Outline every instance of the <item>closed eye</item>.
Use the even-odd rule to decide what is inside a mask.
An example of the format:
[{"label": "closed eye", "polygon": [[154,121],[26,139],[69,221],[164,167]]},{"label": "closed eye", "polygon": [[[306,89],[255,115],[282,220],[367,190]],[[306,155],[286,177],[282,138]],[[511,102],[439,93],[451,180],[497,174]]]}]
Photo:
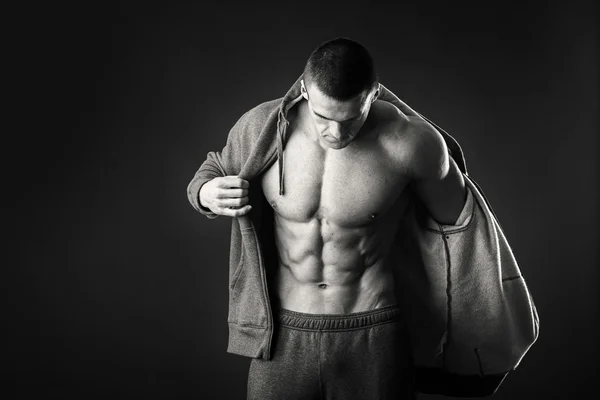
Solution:
[{"label": "closed eye", "polygon": [[354,117],[341,121],[336,121],[332,119],[326,117],[319,114],[313,110],[313,114],[319,119],[328,121],[332,121],[340,123],[348,123],[353,122],[361,118],[361,114],[358,115]]}]

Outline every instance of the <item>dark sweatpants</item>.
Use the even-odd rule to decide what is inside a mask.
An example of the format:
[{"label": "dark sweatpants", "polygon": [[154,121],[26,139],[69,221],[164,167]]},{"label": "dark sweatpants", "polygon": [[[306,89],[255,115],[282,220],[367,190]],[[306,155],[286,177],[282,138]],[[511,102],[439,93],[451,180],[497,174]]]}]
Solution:
[{"label": "dark sweatpants", "polygon": [[335,399],[339,400],[414,399],[412,364],[405,325],[398,306],[389,306],[371,311],[341,315],[323,315],[299,313],[288,310],[279,310],[275,315],[275,326],[271,360],[252,359],[249,370],[247,400]]}]

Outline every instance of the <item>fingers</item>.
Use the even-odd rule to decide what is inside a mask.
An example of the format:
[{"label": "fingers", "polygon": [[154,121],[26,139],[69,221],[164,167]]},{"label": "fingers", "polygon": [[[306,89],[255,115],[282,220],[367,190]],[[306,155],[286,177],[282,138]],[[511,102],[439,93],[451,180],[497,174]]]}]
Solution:
[{"label": "fingers", "polygon": [[225,216],[234,217],[238,217],[246,214],[253,208],[249,205],[247,205],[243,207],[238,209],[222,208],[219,210],[218,214]]},{"label": "fingers", "polygon": [[224,188],[245,188],[245,189],[249,188],[249,183],[248,181],[238,177],[239,176],[226,176],[221,178],[219,182],[219,187]]},{"label": "fingers", "polygon": [[236,207],[237,208],[243,206],[245,206],[249,201],[248,197],[243,197],[239,198],[230,198],[220,199],[217,201],[217,205],[222,208]]},{"label": "fingers", "polygon": [[219,198],[223,199],[228,198],[235,198],[246,197],[248,194],[248,189],[220,189],[218,193],[219,197]]},{"label": "fingers", "polygon": [[210,209],[214,212],[219,215],[234,217],[238,217],[247,214],[251,209],[248,196],[249,190],[249,182],[236,176],[231,175],[223,177],[216,178],[212,181],[214,184],[211,189],[206,203],[211,205]]}]

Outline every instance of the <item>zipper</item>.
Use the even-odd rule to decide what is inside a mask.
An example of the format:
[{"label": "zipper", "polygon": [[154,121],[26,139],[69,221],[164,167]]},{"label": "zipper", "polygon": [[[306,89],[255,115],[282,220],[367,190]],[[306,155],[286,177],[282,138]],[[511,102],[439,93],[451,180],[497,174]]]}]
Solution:
[{"label": "zipper", "polygon": [[442,344],[442,363],[443,369],[446,369],[446,350],[450,342],[451,338],[451,334],[450,330],[451,326],[452,311],[451,306],[452,297],[451,290],[451,264],[449,248],[447,240],[449,238],[444,231],[443,227],[438,223],[444,246],[447,267],[446,272],[446,285],[447,307],[447,320],[446,325],[445,340]]}]

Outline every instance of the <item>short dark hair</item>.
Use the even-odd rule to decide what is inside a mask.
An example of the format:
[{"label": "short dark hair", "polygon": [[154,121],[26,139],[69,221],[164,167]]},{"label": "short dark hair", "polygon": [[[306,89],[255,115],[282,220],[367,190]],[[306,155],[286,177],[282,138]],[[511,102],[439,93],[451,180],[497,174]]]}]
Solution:
[{"label": "short dark hair", "polygon": [[313,83],[327,96],[342,101],[350,99],[366,91],[370,91],[378,81],[377,75],[372,58],[367,49],[360,44],[348,38],[340,37],[325,42],[312,52],[306,64],[304,71],[304,77],[306,84]]}]

